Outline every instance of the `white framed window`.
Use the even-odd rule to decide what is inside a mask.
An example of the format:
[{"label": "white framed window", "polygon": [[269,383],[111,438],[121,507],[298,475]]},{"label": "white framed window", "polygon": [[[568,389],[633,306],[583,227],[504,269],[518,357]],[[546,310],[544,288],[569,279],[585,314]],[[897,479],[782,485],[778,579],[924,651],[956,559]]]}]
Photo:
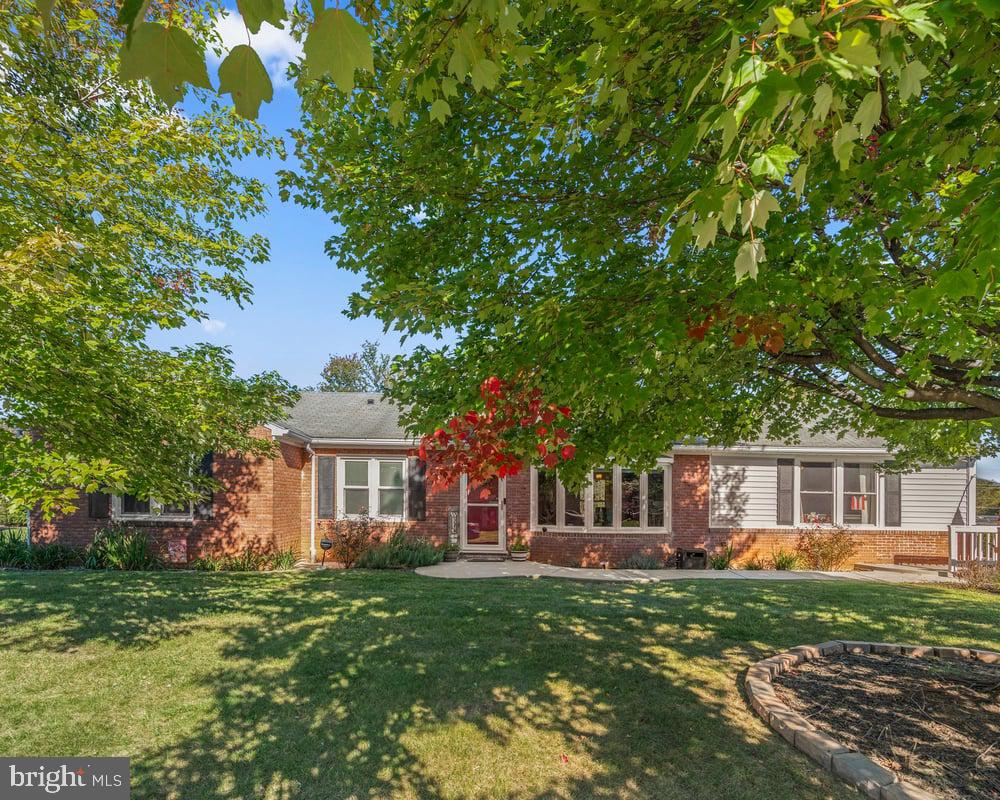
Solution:
[{"label": "white framed window", "polygon": [[852,461],[841,458],[803,457],[795,461],[795,526],[830,525],[842,525],[850,527],[883,527],[884,522],[880,499],[884,477],[877,470],[878,460]]},{"label": "white framed window", "polygon": [[543,527],[558,530],[580,530],[600,532],[659,531],[670,530],[670,461],[661,461],[653,470],[642,472],[620,467],[611,467],[596,469],[590,473],[589,484],[579,493],[565,488],[553,473],[543,469],[531,468],[531,528],[536,530]]},{"label": "white framed window", "polygon": [[113,496],[112,509],[114,518],[126,520],[149,520],[153,519],[185,521],[193,519],[193,503],[189,501],[176,504],[162,503],[153,499],[142,499],[133,495],[125,494]]},{"label": "white framed window", "polygon": [[374,519],[401,520],[405,517],[406,499],[406,458],[343,456],[338,458],[337,472],[338,500],[338,518],[354,518],[366,512]]}]

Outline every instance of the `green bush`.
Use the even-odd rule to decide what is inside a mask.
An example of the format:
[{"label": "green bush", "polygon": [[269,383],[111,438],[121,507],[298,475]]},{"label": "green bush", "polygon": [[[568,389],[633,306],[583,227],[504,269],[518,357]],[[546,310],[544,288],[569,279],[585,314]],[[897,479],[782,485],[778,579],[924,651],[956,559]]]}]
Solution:
[{"label": "green bush", "polygon": [[278,551],[271,556],[269,564],[270,569],[279,570],[289,570],[294,568],[297,560],[294,550],[289,549]]},{"label": "green bush", "polygon": [[355,567],[369,569],[412,568],[436,564],[442,560],[444,551],[425,539],[408,537],[402,528],[397,528],[386,542],[369,547],[354,562]]},{"label": "green bush", "polygon": [[142,571],[162,569],[164,565],[161,556],[153,547],[146,534],[121,524],[112,524],[98,531],[84,558],[84,565],[89,569],[106,569],[128,571]]},{"label": "green bush", "polygon": [[772,554],[771,562],[774,569],[787,571],[799,569],[800,561],[800,556],[795,552],[780,548]]},{"label": "green bush", "polygon": [[636,551],[625,558],[616,565],[616,568],[622,569],[645,570],[663,569],[663,563],[662,559],[654,555]]},{"label": "green bush", "polygon": [[830,527],[818,527],[804,532],[800,535],[797,545],[799,555],[811,569],[826,571],[836,571],[856,553],[857,547],[850,531],[841,525]]},{"label": "green bush", "polygon": [[80,564],[81,556],[80,551],[58,543],[38,543],[30,545],[27,542],[27,532],[25,528],[0,531],[0,567],[7,568],[45,570],[61,569]]},{"label": "green bush", "polygon": [[743,562],[741,569],[746,570],[752,570],[754,571],[766,569],[766,564],[760,557],[755,555]]},{"label": "green bush", "polygon": [[198,557],[192,560],[189,564],[190,568],[201,571],[222,571],[226,569],[227,558],[220,556],[207,555]]},{"label": "green bush", "polygon": [[290,549],[273,552],[250,545],[238,555],[230,556],[204,555],[192,560],[189,565],[193,569],[203,571],[221,571],[252,572],[266,570],[283,570],[293,568],[297,560],[294,551]]},{"label": "green bush", "polygon": [[719,570],[728,570],[732,565],[734,554],[734,548],[731,543],[722,551],[709,556],[709,563],[712,569]]}]

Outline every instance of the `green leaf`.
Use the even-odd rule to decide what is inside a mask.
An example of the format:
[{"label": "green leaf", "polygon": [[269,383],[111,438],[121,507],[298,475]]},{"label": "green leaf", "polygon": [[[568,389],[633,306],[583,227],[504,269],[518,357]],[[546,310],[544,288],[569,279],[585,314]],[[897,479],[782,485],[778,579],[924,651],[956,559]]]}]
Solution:
[{"label": "green leaf", "polygon": [[804,159],[799,165],[792,178],[791,186],[798,199],[801,199],[804,191],[807,169],[807,163]]},{"label": "green leaf", "polygon": [[853,122],[857,127],[861,138],[867,137],[872,131],[880,118],[882,109],[881,102],[881,95],[879,91],[871,91],[864,97],[855,114]]},{"label": "green leaf", "polygon": [[774,6],[771,10],[777,24],[779,32],[785,33],[789,31],[789,27],[795,18],[794,12],[786,6]]},{"label": "green leaf", "polygon": [[273,95],[272,83],[263,64],[255,50],[247,45],[239,45],[233,48],[219,67],[219,94],[227,93],[231,94],[236,111],[242,116],[248,119],[257,119],[261,102],[270,102]]},{"label": "green leaf", "polygon": [[977,296],[978,283],[975,274],[968,270],[953,270],[942,274],[937,281],[938,289],[945,295],[955,300],[959,300],[967,296]]},{"label": "green leaf", "polygon": [[833,99],[833,89],[831,85],[826,83],[821,83],[817,88],[813,98],[814,102],[814,107],[812,113],[813,119],[820,121],[824,120],[829,112]]},{"label": "green leaf", "polygon": [[499,67],[493,62],[487,59],[480,59],[472,68],[471,73],[471,77],[474,89],[478,92],[485,88],[492,89],[496,87],[499,74]]},{"label": "green leaf", "polygon": [[899,86],[899,93],[901,102],[905,103],[912,97],[919,97],[922,91],[921,80],[931,74],[919,59],[915,59],[903,67],[900,75]]},{"label": "green leaf", "polygon": [[450,105],[443,99],[438,99],[430,107],[430,120],[436,120],[443,125],[448,117],[451,113]]},{"label": "green leaf", "polygon": [[119,72],[122,79],[127,80],[147,79],[154,93],[170,106],[181,100],[186,92],[185,83],[208,89],[212,88],[208,76],[203,53],[188,33],[178,26],[166,27],[160,23],[143,22],[135,27],[131,43],[127,42],[121,47]]},{"label": "green leaf", "polygon": [[853,124],[846,124],[837,130],[832,139],[832,146],[835,157],[838,161],[842,170],[848,168],[853,150],[853,143],[860,137],[860,133],[857,127]]},{"label": "green leaf", "polygon": [[347,11],[342,9],[325,9],[310,26],[304,46],[306,69],[309,75],[318,78],[329,75],[340,90],[346,94],[353,91],[355,70],[360,69],[374,72],[373,53],[367,30]]},{"label": "green leaf", "polygon": [[402,100],[395,100],[390,106],[388,110],[388,116],[390,123],[394,126],[398,125],[402,120],[406,106]]},{"label": "green leaf", "polygon": [[788,146],[783,144],[778,144],[759,154],[751,163],[751,172],[755,175],[766,175],[780,181],[785,176],[789,162],[797,158],[798,154]]},{"label": "green leaf", "polygon": [[876,48],[870,44],[870,35],[859,28],[851,28],[846,31],[842,32],[836,52],[850,63],[859,67],[874,67],[879,64]]},{"label": "green leaf", "polygon": [[739,209],[739,201],[740,197],[738,191],[732,191],[725,196],[721,215],[721,222],[726,231],[732,231]]},{"label": "green leaf", "polygon": [[692,231],[696,239],[695,246],[699,249],[704,249],[712,245],[716,239],[719,221],[719,217],[715,216],[708,216],[698,221],[693,227]]},{"label": "green leaf", "polygon": [[237,0],[237,7],[248,29],[253,33],[258,33],[263,22],[267,22],[277,28],[281,28],[286,15],[285,7],[283,0]]},{"label": "green leaf", "polygon": [[117,24],[126,28],[126,35],[127,41],[132,36],[135,26],[143,21],[147,12],[150,0],[122,0],[117,16]]},{"label": "green leaf", "polygon": [[780,211],[780,207],[777,201],[771,193],[765,190],[759,190],[750,198],[745,201],[742,208],[742,229],[745,233],[752,225],[761,229],[765,228],[770,213]]},{"label": "green leaf", "polygon": [[48,30],[51,23],[51,14],[56,0],[35,0],[37,10],[41,16],[45,29]]},{"label": "green leaf", "polygon": [[803,17],[798,17],[788,26],[788,32],[797,37],[804,39],[811,39],[812,37],[805,21]]},{"label": "green leaf", "polygon": [[758,274],[758,264],[767,260],[762,240],[746,240],[740,247],[734,264],[737,283],[748,276],[755,280]]}]

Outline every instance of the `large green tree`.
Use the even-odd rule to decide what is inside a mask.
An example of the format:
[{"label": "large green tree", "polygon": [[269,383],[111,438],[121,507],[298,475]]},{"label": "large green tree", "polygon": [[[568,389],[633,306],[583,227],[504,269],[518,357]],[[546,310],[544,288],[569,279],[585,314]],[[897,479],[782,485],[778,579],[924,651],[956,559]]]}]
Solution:
[{"label": "large green tree", "polygon": [[326,209],[341,227],[329,241],[341,264],[368,277],[351,311],[375,315],[404,333],[458,332],[454,346],[416,350],[392,392],[412,409],[410,421],[423,431],[478,403],[480,382],[489,374],[539,387],[547,400],[569,405],[580,467],[608,458],[645,461],[678,439],[700,435],[721,443],[761,433],[791,437],[801,424],[884,435],[904,461],[996,452],[1000,430],[997,147],[1000,142],[1000,8],[991,0],[926,3],[873,0],[838,2],[525,3],[395,3],[367,19],[374,46],[373,72],[348,94],[304,69],[298,79],[305,119],[297,141],[302,170],[286,176],[286,192],[305,205]]},{"label": "large green tree", "polygon": [[385,393],[391,381],[392,357],[380,351],[377,343],[373,341],[363,341],[360,352],[342,355],[331,355],[321,371],[321,382],[314,388],[318,391],[343,392],[372,392]]},{"label": "large green tree", "polygon": [[[204,112],[185,115],[171,111],[141,83],[119,80],[119,49],[124,38],[108,5],[61,0],[46,22],[45,34],[33,3],[19,0],[6,4],[0,35],[0,137],[0,494],[20,508],[38,503],[47,511],[71,507],[78,489],[125,489],[170,500],[203,488],[192,484],[191,468],[206,450],[261,450],[264,444],[248,435],[254,426],[277,415],[291,397],[287,384],[274,373],[239,379],[225,349],[205,344],[162,352],[145,344],[150,328],[175,328],[205,317],[201,303],[212,292],[241,303],[250,298],[243,265],[267,257],[267,241],[240,231],[241,221],[264,210],[264,188],[258,181],[240,177],[234,166],[243,155],[272,153],[276,145],[258,127],[208,103]],[[188,8],[187,20],[195,38],[208,36],[212,17]]]}]

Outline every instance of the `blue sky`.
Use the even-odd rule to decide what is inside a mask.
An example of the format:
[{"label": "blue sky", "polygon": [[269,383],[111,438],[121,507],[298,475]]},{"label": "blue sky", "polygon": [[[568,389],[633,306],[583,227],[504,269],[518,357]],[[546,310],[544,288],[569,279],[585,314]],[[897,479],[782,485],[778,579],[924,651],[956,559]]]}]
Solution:
[{"label": "blue sky", "polygon": [[[286,33],[265,23],[251,41],[264,61],[275,85],[274,100],[262,106],[260,119],[273,135],[284,135],[289,153],[287,162],[250,158],[241,163],[245,173],[259,177],[271,190],[268,211],[247,227],[268,237],[271,248],[269,263],[248,266],[247,276],[254,289],[253,303],[242,309],[220,298],[211,298],[206,307],[211,319],[178,331],[153,331],[148,338],[153,346],[166,347],[203,341],[230,346],[238,373],[247,376],[265,370],[276,370],[292,383],[301,386],[314,385],[329,354],[356,352],[364,340],[376,340],[385,353],[404,352],[397,334],[384,334],[381,323],[372,319],[348,320],[343,314],[349,295],[360,287],[363,278],[341,269],[323,252],[324,241],[336,230],[324,213],[279,201],[275,171],[295,165],[287,132],[299,119],[298,95],[284,77],[286,64],[301,54],[300,46]],[[220,20],[219,31],[227,48],[246,41],[245,27],[233,12]],[[979,474],[1000,480],[1000,459],[980,461]]]}]

